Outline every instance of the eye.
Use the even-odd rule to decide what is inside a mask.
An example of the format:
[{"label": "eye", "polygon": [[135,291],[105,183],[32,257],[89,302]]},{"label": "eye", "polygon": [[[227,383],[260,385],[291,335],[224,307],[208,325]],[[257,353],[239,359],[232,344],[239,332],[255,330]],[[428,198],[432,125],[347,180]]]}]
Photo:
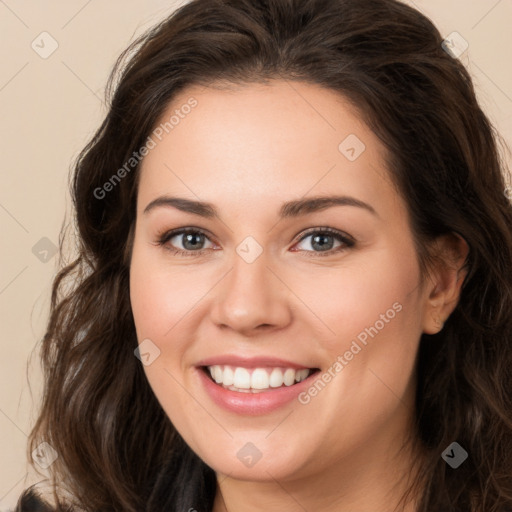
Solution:
[{"label": "eye", "polygon": [[[192,256],[201,255],[214,247],[206,233],[197,228],[188,227],[169,231],[157,236],[157,244],[164,247],[175,255]],[[348,249],[355,245],[355,241],[348,235],[342,232],[326,227],[312,229],[303,234],[296,246],[309,239],[308,243],[304,243],[305,248],[298,248],[301,252],[309,253],[308,256],[328,256]],[[204,247],[205,242],[210,242],[210,247]],[[298,249],[292,249],[294,252]]]},{"label": "eye", "polygon": [[195,256],[204,252],[209,248],[202,247],[206,240],[210,240],[203,231],[193,228],[184,228],[167,232],[166,232],[158,236],[157,244],[163,246],[172,252],[176,254],[187,256]]},{"label": "eye", "polygon": [[[315,228],[309,231],[300,238],[299,244],[306,240],[310,239],[305,245],[306,249],[299,249],[312,254],[308,254],[308,256],[326,256],[343,251],[354,246],[355,242],[351,237],[343,233],[328,227],[322,228]],[[335,246],[336,242],[338,242],[339,246]]]}]

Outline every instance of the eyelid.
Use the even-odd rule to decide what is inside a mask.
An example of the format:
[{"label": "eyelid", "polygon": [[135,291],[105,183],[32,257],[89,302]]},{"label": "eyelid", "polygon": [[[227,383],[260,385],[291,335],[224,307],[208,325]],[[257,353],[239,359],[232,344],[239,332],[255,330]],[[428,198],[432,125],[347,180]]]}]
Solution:
[{"label": "eyelid", "polygon": [[355,239],[351,236],[343,231],[328,227],[329,226],[318,226],[320,227],[309,228],[299,234],[301,235],[297,242],[301,241],[308,236],[314,233],[328,233],[339,237],[344,239],[348,242],[349,241],[355,243]]},{"label": "eyelid", "polygon": [[302,231],[300,238],[293,244],[295,245],[301,242],[308,237],[316,233],[327,234],[340,241],[341,245],[335,248],[325,251],[296,250],[296,252],[302,252],[308,257],[325,257],[337,255],[342,252],[355,246],[356,241],[353,237],[342,231],[325,226],[320,226],[318,227],[310,228],[303,232]]},{"label": "eyelid", "polygon": [[207,230],[193,226],[185,227],[167,230],[157,233],[157,239],[156,244],[162,246],[173,253],[194,256],[202,254],[210,248],[193,251],[174,248],[168,248],[167,245],[170,239],[180,235],[191,233],[204,235],[211,243],[215,245],[215,243],[212,239],[213,237]]}]

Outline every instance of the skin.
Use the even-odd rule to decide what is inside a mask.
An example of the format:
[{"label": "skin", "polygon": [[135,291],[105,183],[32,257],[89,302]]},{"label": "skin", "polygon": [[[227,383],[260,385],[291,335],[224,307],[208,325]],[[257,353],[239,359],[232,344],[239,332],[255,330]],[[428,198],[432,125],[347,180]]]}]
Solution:
[{"label": "skin", "polygon": [[[445,321],[456,306],[464,274],[460,271],[468,246],[456,236],[445,236],[438,244],[450,265],[438,265],[420,287],[420,272],[406,206],[389,179],[383,145],[343,97],[316,85],[275,81],[265,85],[250,84],[227,89],[190,87],[174,99],[163,120],[193,96],[199,104],[144,157],[137,198],[137,216],[130,272],[131,300],[139,343],[148,337],[162,352],[145,370],[149,383],[164,410],[191,448],[218,474],[218,490],[213,511],[392,511],[406,488],[406,478],[419,455],[408,449],[398,452],[411,430],[415,384],[415,361],[421,333],[438,333],[437,317]],[[196,365],[201,359],[228,353],[244,356],[268,355],[288,359],[326,371],[364,329],[373,325],[397,302],[403,307],[316,396],[304,405],[295,400],[276,411],[253,417],[226,411],[212,402],[198,379]],[[370,204],[377,214],[355,206],[335,206],[293,218],[278,218],[282,203],[302,197],[347,195]],[[144,213],[147,204],[163,194],[212,203],[219,210],[219,217],[205,218],[162,205]],[[164,246],[157,244],[159,232],[191,226],[205,231],[202,255],[182,256],[171,253],[170,248],[184,249],[184,236],[176,236]],[[308,228],[329,227],[352,236],[356,245],[335,252],[342,242],[332,238],[329,256],[312,244],[313,236],[298,241]],[[355,161],[349,161],[337,147],[350,134],[355,134],[367,147]],[[235,250],[248,235],[254,238],[264,251],[253,263],[247,263]],[[255,465],[247,468],[235,455],[249,441],[263,454]],[[412,501],[405,510],[416,510]]]}]

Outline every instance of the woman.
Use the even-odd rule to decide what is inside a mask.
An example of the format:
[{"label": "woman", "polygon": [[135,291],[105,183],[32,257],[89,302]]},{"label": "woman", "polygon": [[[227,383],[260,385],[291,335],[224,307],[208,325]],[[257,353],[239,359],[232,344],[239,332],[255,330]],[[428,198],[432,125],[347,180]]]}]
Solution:
[{"label": "woman", "polygon": [[[112,76],[120,74],[106,119],[77,161],[72,188],[80,243],[78,258],[56,276],[51,315],[43,346],[46,385],[41,413],[32,433],[30,451],[40,448],[53,478],[55,510],[190,511],[449,511],[496,512],[512,509],[512,313],[512,209],[492,127],[477,103],[469,75],[427,18],[395,0],[193,0],[150,31],[123,54]],[[33,510],[23,502],[33,498],[27,490],[17,510]]]}]

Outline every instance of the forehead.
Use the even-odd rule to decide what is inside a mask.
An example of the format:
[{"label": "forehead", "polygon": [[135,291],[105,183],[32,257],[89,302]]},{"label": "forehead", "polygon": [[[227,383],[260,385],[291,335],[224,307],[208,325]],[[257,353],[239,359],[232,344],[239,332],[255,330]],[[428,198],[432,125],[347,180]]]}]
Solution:
[{"label": "forehead", "polygon": [[196,199],[230,202],[243,200],[246,208],[260,208],[262,198],[280,203],[285,199],[313,195],[338,193],[349,194],[368,202],[386,200],[397,201],[396,193],[391,184],[386,166],[386,152],[381,142],[367,126],[347,99],[335,92],[316,85],[282,80],[263,84],[248,84],[221,88],[189,87],[175,97],[150,135],[154,145],[142,162],[139,194],[141,207],[157,194],[176,193]]}]

